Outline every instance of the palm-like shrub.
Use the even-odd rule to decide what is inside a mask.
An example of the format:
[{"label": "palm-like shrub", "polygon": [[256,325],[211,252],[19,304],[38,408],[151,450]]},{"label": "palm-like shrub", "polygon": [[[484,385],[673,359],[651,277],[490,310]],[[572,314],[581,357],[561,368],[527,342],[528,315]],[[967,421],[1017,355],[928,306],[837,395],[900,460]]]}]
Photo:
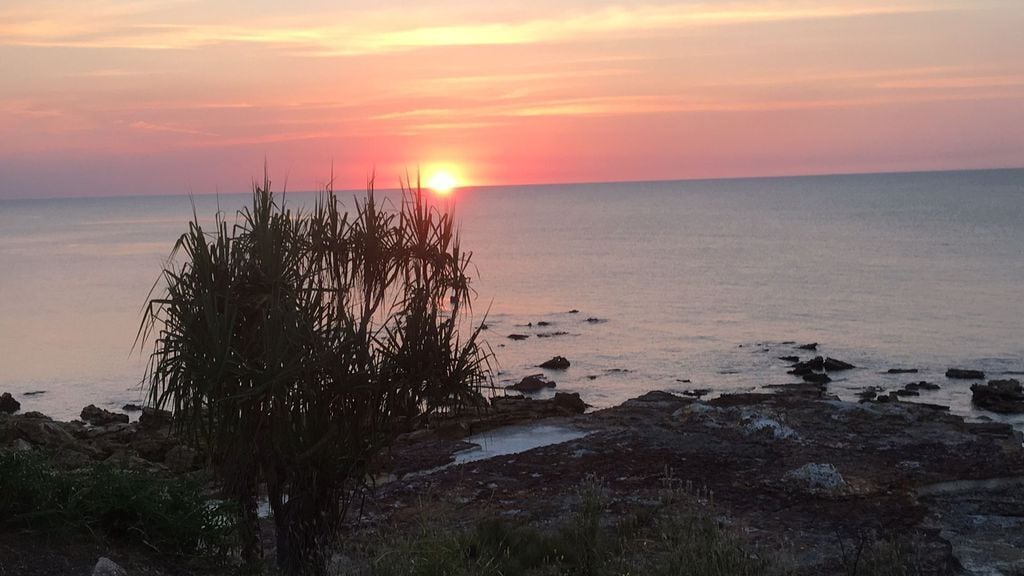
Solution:
[{"label": "palm-like shrub", "polygon": [[[167,294],[151,300],[140,333],[143,340],[155,341],[147,375],[152,404],[173,409],[176,428],[187,438],[206,447],[226,495],[238,502],[243,512],[243,555],[252,558],[259,553],[256,508],[260,486],[265,486],[276,526],[278,565],[288,573],[317,573],[323,569],[322,545],[340,519],[354,491],[363,483],[372,458],[400,431],[433,413],[457,411],[479,399],[479,386],[489,378],[488,355],[478,340],[480,328],[461,331],[471,294],[467,272],[471,254],[462,251],[452,216],[429,206],[419,185],[405,189],[400,210],[382,210],[374,197],[372,184],[352,215],[341,210],[334,192],[326,189],[309,212],[294,212],[270,191],[270,181],[254,185],[251,206],[239,212],[233,227],[218,213],[215,231],[208,234],[195,217],[177,243],[161,277]],[[174,265],[175,255],[183,254],[182,265]]]}]

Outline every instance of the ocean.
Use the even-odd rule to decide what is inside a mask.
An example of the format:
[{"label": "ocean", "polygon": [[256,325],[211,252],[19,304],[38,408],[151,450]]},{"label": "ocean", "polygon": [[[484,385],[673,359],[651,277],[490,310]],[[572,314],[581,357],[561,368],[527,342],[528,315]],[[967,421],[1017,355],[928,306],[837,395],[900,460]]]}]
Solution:
[{"label": "ocean", "polygon": [[[577,392],[595,408],[608,407],[653,389],[677,392],[703,388],[719,393],[761,390],[767,385],[797,382],[779,356],[812,356],[794,345],[819,342],[818,353],[850,362],[859,368],[835,374],[828,390],[848,400],[867,385],[895,389],[910,381],[928,380],[942,388],[908,400],[950,405],[955,413],[1024,425],[1024,417],[1000,416],[972,408],[968,381],[948,380],[943,374],[949,366],[984,370],[990,378],[1019,377],[1024,364],[1024,170],[979,171],[722,180],[464,188],[438,204],[457,213],[464,247],[473,251],[476,320],[487,319],[486,339],[495,354],[496,383],[503,386],[542,370],[534,366],[558,354],[571,360],[568,371],[548,373],[560,391]],[[73,419],[87,403],[114,410],[144,398],[141,383],[148,349],[132,350],[143,307],[174,242],[192,216],[191,200],[185,196],[0,200],[0,392],[11,392],[23,407],[61,419]],[[197,213],[208,222],[218,207],[231,215],[250,198],[244,194],[194,197]],[[288,193],[292,205],[309,205],[313,193]],[[918,368],[918,374],[888,375],[888,368]],[[524,341],[509,340],[512,333],[529,335]],[[340,194],[351,208],[354,194]]]}]

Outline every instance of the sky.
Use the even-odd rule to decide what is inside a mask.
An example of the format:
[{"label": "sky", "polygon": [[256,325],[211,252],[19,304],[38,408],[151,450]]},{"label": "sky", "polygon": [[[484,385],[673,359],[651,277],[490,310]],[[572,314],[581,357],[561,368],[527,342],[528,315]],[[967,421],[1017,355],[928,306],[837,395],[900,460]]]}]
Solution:
[{"label": "sky", "polygon": [[246,190],[267,162],[272,176],[292,189],[317,189],[334,177],[335,189],[361,188],[372,173],[381,187],[394,187],[405,174],[448,172],[461,185],[647,180],[1024,166],[1024,0],[780,0],[607,2],[600,0],[521,0],[514,3],[456,0],[440,2],[379,1],[153,0],[3,0],[0,13],[0,198],[233,192]]}]

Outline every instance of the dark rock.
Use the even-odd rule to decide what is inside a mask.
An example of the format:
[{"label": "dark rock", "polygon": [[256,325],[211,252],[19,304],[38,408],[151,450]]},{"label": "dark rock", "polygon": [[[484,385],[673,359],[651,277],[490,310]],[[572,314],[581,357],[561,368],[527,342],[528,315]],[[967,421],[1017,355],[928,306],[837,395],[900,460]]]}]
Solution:
[{"label": "dark rock", "polygon": [[168,438],[160,435],[146,436],[138,439],[132,443],[132,447],[140,458],[149,462],[160,463],[164,461],[169,451],[176,446],[176,443]]},{"label": "dark rock", "polygon": [[814,372],[811,368],[803,366],[795,367],[787,372],[789,374],[800,376],[813,373]]},{"label": "dark rock", "polygon": [[952,379],[984,379],[986,375],[981,371],[964,369],[950,368],[946,372],[946,377]]},{"label": "dark rock", "polygon": [[547,321],[540,321],[535,324],[539,327],[543,327],[550,326],[551,323]]},{"label": "dark rock", "polygon": [[554,397],[552,400],[554,404],[576,414],[582,414],[588,406],[580,397],[578,393],[570,393],[556,392]]},{"label": "dark rock", "polygon": [[815,357],[806,361],[793,364],[793,369],[798,370],[808,370],[819,371],[824,370],[825,362],[824,358],[820,356]]},{"label": "dark rock", "polygon": [[196,451],[189,447],[184,445],[178,445],[169,449],[164,456],[164,463],[171,471],[179,473],[190,471],[195,468],[197,457]]},{"label": "dark rock", "polygon": [[117,414],[95,406],[94,404],[84,407],[81,413],[81,419],[95,426],[103,426],[115,423],[128,423],[129,419],[126,414]]},{"label": "dark rock", "polygon": [[909,389],[900,389],[902,390],[897,390],[890,393],[890,394],[902,397],[907,396],[918,396],[920,395],[918,391]]},{"label": "dark rock", "polygon": [[0,397],[0,413],[4,413],[11,414],[19,410],[21,406],[20,402],[14,399],[12,395],[8,392],[4,392]]},{"label": "dark rock", "polygon": [[629,369],[621,368],[611,368],[604,371],[607,373],[627,373],[631,371]]},{"label": "dark rock", "polygon": [[676,403],[689,402],[689,400],[684,399],[674,394],[668,392],[657,390],[650,391],[636,398],[630,400],[627,402],[642,403]]},{"label": "dark rock", "polygon": [[124,405],[121,409],[127,412],[133,412],[142,411],[143,407],[136,404],[130,403]]},{"label": "dark rock", "polygon": [[691,390],[687,390],[682,392],[683,395],[698,398],[700,398],[710,393],[712,391],[709,389],[693,389]]},{"label": "dark rock", "polygon": [[36,390],[34,391],[26,392],[22,395],[29,397],[31,397],[41,395],[46,393],[46,391],[44,390]]},{"label": "dark rock", "polygon": [[876,398],[881,389],[873,386],[869,386],[869,387],[860,392],[857,393],[857,395],[861,400],[862,402],[872,400]]},{"label": "dark rock", "polygon": [[480,326],[480,330],[488,330],[489,328],[489,326],[487,324],[483,323]]},{"label": "dark rock", "polygon": [[676,379],[676,382],[683,383],[691,383],[691,379]]},{"label": "dark rock", "polygon": [[577,309],[571,309],[571,310],[567,312],[570,314],[578,314],[579,312],[579,310]]},{"label": "dark rock", "polygon": [[976,384],[971,386],[972,396],[972,403],[982,408],[993,412],[1009,414],[1024,413],[1024,390],[1018,380],[1014,379],[1006,380],[991,380],[986,385]]},{"label": "dark rock", "polygon": [[829,357],[826,357],[823,362],[823,367],[825,371],[840,371],[853,369],[855,366],[846,362]]},{"label": "dark rock", "polygon": [[606,320],[594,317],[588,317],[585,322],[592,323],[601,323],[606,322]]},{"label": "dark rock", "polygon": [[44,414],[37,411],[32,411],[21,414],[21,418],[26,419],[31,419],[52,420],[50,417]]},{"label": "dark rock", "polygon": [[568,332],[562,331],[556,331],[554,332],[538,333],[536,336],[539,338],[547,338],[561,336],[568,335]]},{"label": "dark rock", "polygon": [[566,369],[570,367],[570,363],[565,357],[559,356],[555,356],[549,360],[542,363],[538,367],[549,369],[557,369],[562,370]]},{"label": "dark rock", "polygon": [[536,392],[547,388],[551,388],[556,386],[555,382],[547,379],[543,374],[535,374],[524,377],[519,383],[508,387],[521,392]]},{"label": "dark rock", "polygon": [[907,369],[901,368],[891,368],[886,372],[889,374],[897,374],[914,373],[918,373],[918,369],[914,368]]},{"label": "dark rock", "polygon": [[508,338],[515,341],[525,340],[525,339],[529,338],[529,335],[519,334],[509,334]]},{"label": "dark rock", "polygon": [[827,374],[817,373],[811,373],[807,374],[803,374],[802,377],[804,381],[816,384],[825,384],[831,382],[831,378]]},{"label": "dark rock", "polygon": [[590,380],[595,380],[599,377],[596,375],[587,375],[587,378]]},{"label": "dark rock", "polygon": [[798,356],[781,356],[783,357],[778,357],[778,359],[787,362],[792,363],[796,363],[800,361],[800,357]]},{"label": "dark rock", "polygon": [[815,343],[811,343],[798,346],[797,348],[802,350],[806,350],[813,351],[817,349],[818,344],[816,341]]},{"label": "dark rock", "polygon": [[139,427],[145,429],[158,429],[168,425],[171,421],[172,416],[171,412],[154,408],[144,407],[139,419]]},{"label": "dark rock", "polygon": [[916,382],[909,383],[904,386],[904,389],[913,391],[918,390],[936,390],[940,389],[940,386],[935,384],[924,381]]},{"label": "dark rock", "polygon": [[962,427],[967,433],[982,436],[1009,438],[1014,436],[1015,431],[1012,425],[1000,422],[963,422]]}]

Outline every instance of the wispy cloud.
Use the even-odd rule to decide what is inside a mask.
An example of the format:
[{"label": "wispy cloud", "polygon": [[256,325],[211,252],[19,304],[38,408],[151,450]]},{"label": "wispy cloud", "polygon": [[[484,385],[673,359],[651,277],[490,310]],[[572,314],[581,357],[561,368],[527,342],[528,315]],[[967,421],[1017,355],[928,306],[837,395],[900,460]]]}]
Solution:
[{"label": "wispy cloud", "polygon": [[192,128],[167,124],[155,123],[143,121],[134,121],[129,125],[132,129],[149,132],[160,132],[190,135],[217,136],[217,134],[210,132]]},{"label": "wispy cloud", "polygon": [[45,47],[118,48],[148,50],[186,50],[224,44],[251,44],[289,47],[293,54],[307,56],[344,56],[394,52],[428,47],[502,45],[563,42],[658,32],[696,27],[920,13],[945,9],[919,3],[862,2],[826,5],[816,2],[791,3],[757,2],[718,4],[656,5],[599,7],[558,18],[545,17],[512,21],[483,21],[375,28],[359,21],[345,26],[323,26],[319,21],[285,26],[264,26],[257,22],[223,24],[199,21],[173,24],[148,22],[129,12],[121,18],[116,12],[108,19],[98,18],[80,8],[23,19],[9,16],[0,21],[0,44]]}]

